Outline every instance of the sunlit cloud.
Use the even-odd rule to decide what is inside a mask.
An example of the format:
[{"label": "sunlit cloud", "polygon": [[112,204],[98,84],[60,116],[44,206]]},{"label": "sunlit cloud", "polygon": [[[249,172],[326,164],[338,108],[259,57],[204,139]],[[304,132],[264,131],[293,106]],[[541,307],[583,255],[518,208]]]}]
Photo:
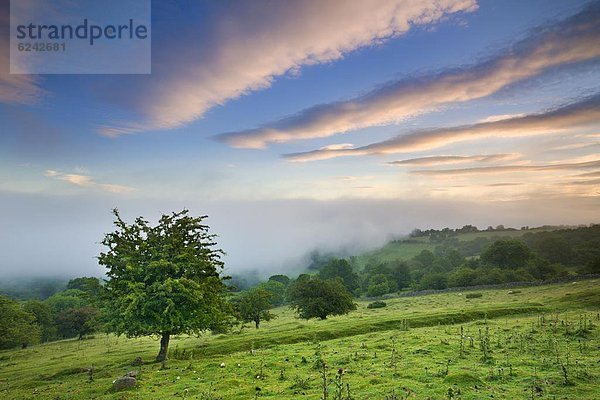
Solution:
[{"label": "sunlit cloud", "polygon": [[106,192],[115,193],[126,193],[134,191],[132,187],[122,185],[101,183],[96,182],[92,177],[88,175],[63,173],[55,170],[46,170],[44,174],[46,177],[67,182],[78,187],[98,189]]},{"label": "sunlit cloud", "polygon": [[594,179],[592,180],[573,181],[567,182],[564,184],[573,185],[594,186],[597,186],[600,190],[600,179]]},{"label": "sunlit cloud", "polygon": [[518,113],[514,114],[509,114],[495,115],[489,116],[478,121],[477,120],[478,123],[495,122],[508,119],[512,119],[512,118],[524,116],[525,114],[521,113]]},{"label": "sunlit cloud", "polygon": [[547,150],[549,151],[566,151],[571,150],[584,149],[593,148],[600,149],[600,142],[596,142],[594,143],[575,143],[564,145],[554,147],[550,149]]},{"label": "sunlit cloud", "polygon": [[588,177],[586,178],[595,177],[600,177],[600,171],[595,171],[597,172],[592,172],[580,174],[576,175],[576,177]]},{"label": "sunlit cloud", "polygon": [[291,161],[311,161],[327,159],[343,156],[376,155],[430,150],[442,147],[457,142],[477,140],[492,137],[500,138],[515,137],[522,137],[562,132],[578,128],[600,126],[600,94],[591,98],[547,112],[497,121],[463,126],[414,131],[388,140],[350,149],[329,150],[323,149],[300,153],[286,154],[284,158]]},{"label": "sunlit cloud", "polygon": [[[452,69],[418,78],[408,78],[393,82],[362,96],[345,101],[319,105],[302,111],[297,114],[262,126],[258,128],[220,134],[215,137],[233,147],[246,148],[263,148],[270,143],[278,143],[303,139],[320,138],[368,127],[396,123],[412,116],[437,109],[441,106],[486,97],[512,84],[538,75],[550,69],[595,59],[600,56],[600,4],[596,3],[561,23],[538,29],[531,36],[487,61],[466,67]],[[500,116],[513,120],[515,116]]]},{"label": "sunlit cloud", "polygon": [[326,146],[320,148],[320,150],[339,150],[350,149],[354,148],[354,144],[348,143],[344,143],[340,144],[334,144]]},{"label": "sunlit cloud", "polygon": [[494,183],[485,185],[485,186],[490,187],[503,187],[516,186],[520,186],[524,185],[524,183],[518,182],[500,182],[498,183]]},{"label": "sunlit cloud", "polygon": [[[153,56],[153,79],[142,83],[131,100],[136,112],[146,117],[146,121],[126,122],[113,121],[102,126],[100,132],[112,136],[144,130],[176,128],[202,117],[209,109],[254,91],[270,87],[276,77],[286,74],[297,75],[302,67],[339,60],[346,54],[360,48],[380,44],[389,39],[403,35],[414,25],[432,24],[452,13],[474,11],[477,7],[475,0],[393,0],[386,1],[368,0],[345,1],[342,6],[337,0],[310,1],[300,0],[291,2],[271,2],[263,1],[237,2],[235,8],[226,3],[215,2],[211,23],[188,29],[188,36],[177,36],[177,42],[166,43]],[[176,13],[190,11],[170,10]]]},{"label": "sunlit cloud", "polygon": [[63,174],[59,176],[59,179],[66,181],[70,183],[78,186],[87,187],[91,186],[95,184],[92,179],[91,177],[83,175],[75,174]]},{"label": "sunlit cloud", "polygon": [[513,159],[519,155],[509,154],[491,154],[489,155],[456,156],[447,155],[437,156],[430,156],[389,162],[388,164],[393,165],[418,166],[430,166],[448,164],[479,162],[485,163]]},{"label": "sunlit cloud", "polygon": [[572,170],[583,169],[596,169],[600,168],[600,160],[595,161],[578,163],[563,163],[536,165],[509,165],[482,167],[464,168],[460,169],[428,170],[419,170],[411,171],[412,174],[423,175],[465,175],[488,174],[510,173],[515,172],[540,171]]}]

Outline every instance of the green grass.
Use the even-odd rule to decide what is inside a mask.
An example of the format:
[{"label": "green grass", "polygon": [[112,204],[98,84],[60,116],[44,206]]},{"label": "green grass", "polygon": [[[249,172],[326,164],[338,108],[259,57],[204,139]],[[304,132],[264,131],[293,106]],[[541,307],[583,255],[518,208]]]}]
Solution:
[{"label": "green grass", "polygon": [[375,260],[379,263],[392,262],[399,260],[409,260],[424,250],[434,251],[436,244],[423,240],[419,240],[411,243],[403,242],[392,242],[385,245],[382,248],[359,255],[356,259],[357,265],[361,268],[365,266],[370,260]]},{"label": "green grass", "polygon": [[[299,398],[318,399],[323,396],[321,370],[316,367],[320,358],[326,363],[329,399],[335,399],[337,370],[343,368],[342,383],[349,386],[353,399],[382,399],[395,393],[400,398],[412,394],[410,399],[447,399],[450,388],[454,399],[480,399],[484,398],[529,399],[533,390],[535,399],[599,399],[600,313],[598,280],[575,283],[518,289],[521,293],[509,294],[509,290],[485,290],[481,298],[467,299],[464,293],[451,293],[418,297],[389,299],[385,308],[367,309],[367,301],[360,301],[357,312],[324,320],[299,321],[288,308],[275,309],[278,319],[263,323],[259,330],[250,327],[225,335],[182,336],[172,339],[171,358],[164,366],[152,361],[158,350],[158,341],[150,338],[128,339],[103,334],[82,341],[70,340],[0,352],[0,397],[7,399],[161,399],[166,398],[209,399]],[[112,380],[134,369],[139,370],[138,388],[118,393],[110,392]],[[131,367],[131,363],[138,355],[146,362],[140,367]],[[94,365],[94,381],[89,383],[87,369]],[[567,369],[568,384],[565,384],[561,364]],[[464,334],[462,356],[460,328]],[[581,330],[584,319],[587,329]]]}]

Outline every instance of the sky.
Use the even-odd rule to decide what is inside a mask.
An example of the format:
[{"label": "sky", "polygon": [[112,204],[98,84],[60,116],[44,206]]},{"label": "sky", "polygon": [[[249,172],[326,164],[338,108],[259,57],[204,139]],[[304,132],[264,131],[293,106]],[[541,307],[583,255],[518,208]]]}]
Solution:
[{"label": "sky", "polygon": [[569,0],[474,0],[226,1],[156,1],[152,3],[152,74],[32,75],[9,74],[9,0],[0,0],[0,275],[102,275],[96,259],[103,235],[112,230],[111,208],[117,207],[127,221],[141,215],[155,222],[160,215],[187,208],[195,215],[208,215],[207,223],[219,237],[228,272],[259,270],[263,275],[302,268],[311,249],[354,255],[418,228],[520,226],[600,223],[600,2]]}]

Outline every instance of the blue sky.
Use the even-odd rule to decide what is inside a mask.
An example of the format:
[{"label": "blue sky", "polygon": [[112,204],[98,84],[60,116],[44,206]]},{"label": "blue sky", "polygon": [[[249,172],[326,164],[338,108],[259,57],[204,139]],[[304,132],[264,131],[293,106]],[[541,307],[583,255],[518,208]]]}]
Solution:
[{"label": "blue sky", "polygon": [[314,248],[355,253],[418,227],[566,224],[599,222],[600,164],[600,4],[587,1],[486,1],[464,0],[417,1],[171,2],[154,2],[152,10],[152,75],[12,75],[8,73],[8,1],[2,0],[0,14],[1,37],[0,108],[0,238],[5,245],[0,267],[4,273],[100,274],[95,259],[103,233],[111,228],[110,208],[119,207],[128,218],[143,214],[150,218],[187,206],[196,214],[209,214],[209,223],[220,236],[230,270],[279,271],[302,265],[303,255]]}]

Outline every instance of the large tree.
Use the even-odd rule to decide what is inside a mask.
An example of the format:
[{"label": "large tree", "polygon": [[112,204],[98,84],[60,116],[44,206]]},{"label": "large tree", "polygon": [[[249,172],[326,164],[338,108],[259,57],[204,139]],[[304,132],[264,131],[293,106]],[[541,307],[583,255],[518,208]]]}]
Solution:
[{"label": "large tree", "polygon": [[244,322],[254,322],[256,329],[258,329],[261,321],[270,321],[274,316],[268,311],[271,307],[271,302],[272,294],[263,287],[257,287],[241,293],[234,301],[237,317]]},{"label": "large tree", "polygon": [[226,277],[221,276],[223,265],[221,258],[223,251],[215,248],[215,235],[209,233],[209,227],[202,222],[207,216],[191,217],[187,210],[162,216],[156,226],[152,226],[140,216],[131,224],[126,223],[114,209],[116,231],[106,234],[102,242],[108,249],[99,255],[99,263],[107,268],[108,279],[105,285],[105,296],[107,303],[107,326],[110,331],[130,337],[151,336],[160,336],[160,350],[156,358],[160,362],[167,358],[170,336],[180,334],[198,334],[203,331],[222,327],[230,311],[226,299],[227,288],[223,281]]},{"label": "large tree", "polygon": [[292,308],[296,309],[301,318],[308,319],[316,317],[324,320],[330,315],[342,315],[356,309],[356,305],[353,301],[352,295],[346,288],[339,278],[327,280],[323,280],[317,277],[310,277],[301,275],[295,282],[291,284],[288,290],[288,299]]}]

